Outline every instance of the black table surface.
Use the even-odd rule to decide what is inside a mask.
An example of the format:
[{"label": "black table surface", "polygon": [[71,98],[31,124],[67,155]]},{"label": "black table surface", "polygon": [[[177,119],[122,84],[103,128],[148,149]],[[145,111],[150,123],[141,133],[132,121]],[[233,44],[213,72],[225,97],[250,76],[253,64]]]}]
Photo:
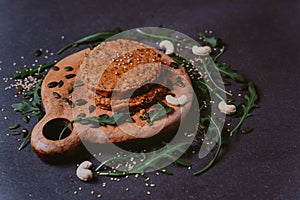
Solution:
[{"label": "black table surface", "polygon": [[[21,199],[95,199],[99,193],[103,199],[266,199],[300,199],[300,195],[299,100],[299,75],[300,71],[299,38],[300,2],[295,0],[281,1],[262,0],[258,1],[198,1],[194,0],[174,1],[70,1],[1,0],[0,5],[0,58],[1,96],[0,129],[0,200]],[[131,177],[112,182],[109,177],[100,177],[97,181],[90,183],[82,182],[75,177],[76,164],[51,165],[41,161],[29,146],[19,152],[17,148],[19,143],[15,137],[5,135],[9,133],[8,126],[20,120],[20,115],[12,111],[10,105],[21,100],[15,99],[13,90],[3,91],[9,85],[3,82],[2,78],[11,76],[14,71],[21,68],[24,64],[31,65],[34,61],[33,53],[41,47],[44,51],[55,52],[66,43],[90,34],[115,27],[126,29],[140,27],[157,26],[161,24],[166,28],[175,29],[196,39],[195,26],[202,30],[213,30],[215,35],[223,38],[228,44],[228,50],[219,60],[228,63],[255,83],[260,95],[260,108],[253,112],[254,116],[247,120],[246,124],[255,128],[251,134],[233,136],[229,147],[212,168],[201,176],[194,177],[191,170],[173,166],[174,176],[150,174],[152,182],[156,184],[155,188],[147,187],[143,178]],[[27,128],[32,129],[36,121],[31,121]],[[101,187],[104,182],[108,183],[106,187]],[[129,191],[124,191],[127,186]],[[145,193],[151,191],[150,195]]]}]

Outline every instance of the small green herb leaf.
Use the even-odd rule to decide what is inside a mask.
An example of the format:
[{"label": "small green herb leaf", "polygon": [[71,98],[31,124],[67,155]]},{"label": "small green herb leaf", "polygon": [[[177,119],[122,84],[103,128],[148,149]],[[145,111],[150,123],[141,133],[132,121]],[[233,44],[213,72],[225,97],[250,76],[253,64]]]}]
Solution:
[{"label": "small green herb leaf", "polygon": [[231,137],[233,134],[233,133],[237,131],[240,127],[244,121],[246,119],[252,115],[251,113],[252,109],[257,108],[258,106],[256,103],[256,102],[258,99],[258,95],[257,95],[255,87],[252,82],[249,82],[248,85],[248,89],[250,96],[246,95],[245,96],[244,98],[247,100],[247,104],[246,105],[242,105],[243,110],[243,114],[240,118],[239,122],[235,127],[230,133]]},{"label": "small green herb leaf", "polygon": [[155,110],[154,111],[149,113],[150,119],[150,120],[152,123],[157,120],[163,117],[164,117],[170,113],[174,110],[173,108],[168,106],[165,104],[161,102],[159,104],[162,106],[159,109]]}]

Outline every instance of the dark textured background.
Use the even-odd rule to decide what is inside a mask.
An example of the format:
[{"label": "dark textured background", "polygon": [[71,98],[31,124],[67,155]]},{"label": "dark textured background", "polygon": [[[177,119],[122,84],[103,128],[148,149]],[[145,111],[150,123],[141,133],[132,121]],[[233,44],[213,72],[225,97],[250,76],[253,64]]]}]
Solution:
[{"label": "dark textured background", "polygon": [[[68,1],[0,0],[0,60],[2,61],[0,75],[1,108],[5,109],[0,116],[0,200],[17,199],[94,199],[97,193],[101,193],[103,199],[272,199],[300,199],[300,195],[299,102],[299,58],[299,38],[300,2],[295,0],[283,1],[194,1],[190,0],[176,1]],[[220,36],[229,44],[229,48],[221,60],[228,63],[245,75],[256,84],[261,97],[260,104],[261,108],[254,111],[254,116],[246,121],[247,125],[255,127],[254,131],[248,135],[233,137],[230,147],[213,168],[201,176],[197,177],[192,176],[190,171],[176,167],[171,167],[176,173],[172,176],[151,174],[151,180],[157,187],[152,189],[145,186],[143,179],[128,178],[117,182],[111,182],[106,176],[93,183],[82,183],[74,176],[76,168],[74,164],[55,166],[42,162],[29,147],[17,152],[18,141],[12,136],[6,136],[10,124],[20,121],[20,116],[10,110],[10,104],[18,100],[12,99],[13,91],[3,92],[6,85],[2,81],[2,77],[8,77],[24,64],[31,64],[34,60],[32,54],[39,48],[48,49],[53,52],[68,42],[89,34],[118,26],[125,29],[148,26],[157,26],[161,24],[168,28],[174,29],[196,38],[194,31],[195,25],[201,30],[214,30],[216,36]],[[82,186],[82,190],[76,196],[72,193]],[[107,188],[102,188],[102,182],[107,182]],[[90,194],[91,189],[95,191],[95,196]],[[32,129],[34,121],[27,127]],[[129,191],[125,193],[125,187],[129,187]],[[149,190],[151,195],[144,194]],[[13,62],[17,62],[17,66],[13,66]],[[61,35],[66,37],[61,41]],[[3,120],[6,115],[9,120]]]}]

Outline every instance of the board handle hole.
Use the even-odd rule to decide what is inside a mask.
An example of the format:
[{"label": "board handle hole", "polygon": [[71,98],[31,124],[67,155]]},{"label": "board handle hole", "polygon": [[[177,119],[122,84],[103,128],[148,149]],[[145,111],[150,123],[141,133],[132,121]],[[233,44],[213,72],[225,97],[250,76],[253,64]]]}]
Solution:
[{"label": "board handle hole", "polygon": [[63,139],[67,137],[72,133],[73,127],[72,123],[68,120],[63,118],[57,118],[49,121],[44,125],[43,130],[43,134],[47,139],[52,140],[56,140]]}]

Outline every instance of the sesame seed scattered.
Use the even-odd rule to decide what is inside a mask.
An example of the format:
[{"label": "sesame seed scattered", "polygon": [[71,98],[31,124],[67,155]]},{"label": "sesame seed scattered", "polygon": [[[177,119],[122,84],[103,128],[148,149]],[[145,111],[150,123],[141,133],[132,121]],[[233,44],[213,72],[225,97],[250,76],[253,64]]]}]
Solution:
[{"label": "sesame seed scattered", "polygon": [[92,190],[90,193],[93,195],[95,192]]},{"label": "sesame seed scattered", "polygon": [[125,191],[129,191],[129,188],[127,187],[126,186]]},{"label": "sesame seed scattered", "polygon": [[61,38],[62,40],[66,37],[62,35]]},{"label": "sesame seed scattered", "polygon": [[152,193],[149,191],[147,191],[146,194],[149,195]]},{"label": "sesame seed scattered", "polygon": [[80,191],[83,189],[80,187],[77,189]]},{"label": "sesame seed scattered", "polygon": [[76,191],[72,192],[76,195],[78,192]]},{"label": "sesame seed scattered", "polygon": [[240,97],[243,95],[239,94],[237,95]]},{"label": "sesame seed scattered", "polygon": [[16,66],[16,63],[14,61],[13,66]]},{"label": "sesame seed scattered", "polygon": [[97,198],[101,198],[102,196],[103,195],[99,194],[98,193]]}]

